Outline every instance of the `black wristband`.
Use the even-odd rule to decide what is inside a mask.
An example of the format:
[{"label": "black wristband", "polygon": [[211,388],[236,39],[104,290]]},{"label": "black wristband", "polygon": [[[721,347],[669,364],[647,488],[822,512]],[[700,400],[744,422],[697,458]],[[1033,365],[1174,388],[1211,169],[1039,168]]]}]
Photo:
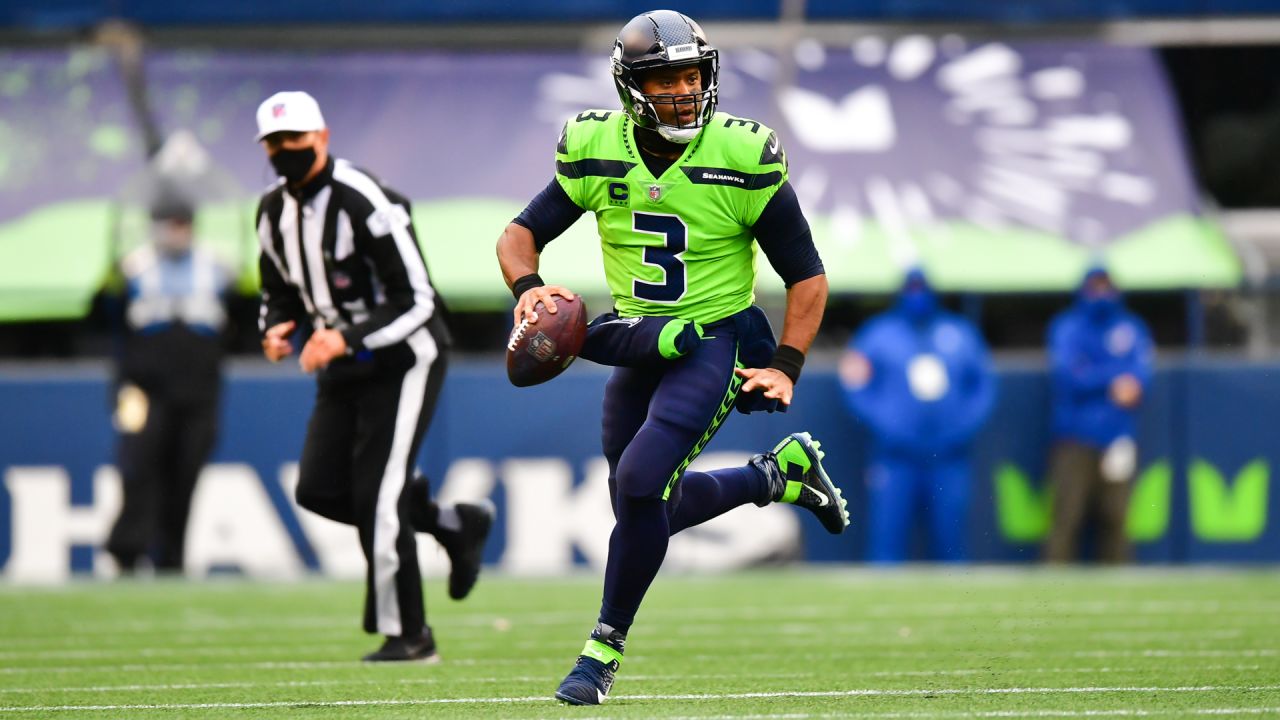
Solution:
[{"label": "black wristband", "polygon": [[532,288],[544,286],[546,284],[537,273],[530,273],[515,280],[512,285],[512,291],[514,296],[517,300],[527,291]]},{"label": "black wristband", "polygon": [[768,367],[778,370],[789,377],[794,384],[798,382],[805,359],[804,353],[794,347],[786,345],[778,345]]}]

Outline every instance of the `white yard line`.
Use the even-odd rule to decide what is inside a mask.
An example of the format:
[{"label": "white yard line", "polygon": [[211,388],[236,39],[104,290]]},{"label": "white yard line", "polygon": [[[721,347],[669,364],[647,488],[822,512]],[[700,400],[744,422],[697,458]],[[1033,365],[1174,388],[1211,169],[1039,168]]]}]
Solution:
[{"label": "white yard line", "polygon": [[[111,665],[27,666],[0,667],[0,675],[126,672],[182,671],[200,669],[276,669],[299,670],[350,667],[361,665],[354,660],[314,661],[295,661],[282,660],[220,663],[127,663]],[[1073,657],[1168,659],[1195,658],[1250,659],[1280,657],[1280,650],[1273,648],[1258,649],[1137,650],[1133,651],[1078,651],[1065,653],[1052,648],[1041,652],[1009,651],[995,653],[985,650],[976,650],[964,654],[990,660],[1025,659],[1049,656],[1057,658],[1065,654]],[[487,658],[482,660],[471,658],[452,658],[445,655],[445,663],[458,665],[563,664],[565,660],[559,657],[537,658]],[[870,657],[915,660],[936,660],[939,653],[929,650],[873,652],[857,652],[860,658]],[[778,653],[738,653],[733,657],[740,660],[777,660]],[[723,655],[693,654],[684,657],[690,660],[723,661]],[[643,654],[627,656],[630,665],[649,662],[651,658]]]},{"label": "white yard line", "polygon": [[[968,636],[990,637],[993,632],[1007,633],[1016,629],[1045,634],[1092,632],[1091,638],[1128,642],[1144,637],[1158,637],[1190,631],[1160,629],[1186,624],[1182,616],[1053,618],[1047,617],[991,618],[981,631],[969,631]],[[969,629],[974,626],[970,617],[912,619],[880,617],[869,622],[865,619],[832,625],[815,622],[791,621],[780,624],[755,626],[755,635],[824,635],[859,636],[901,633],[904,629],[917,636],[956,635],[957,623]],[[268,645],[288,641],[304,631],[342,627],[348,620],[293,618],[274,623],[212,623],[205,621],[183,624],[165,632],[177,632],[176,645],[208,645],[209,632],[226,633],[241,629],[254,637],[228,637],[227,643]],[[470,640],[512,636],[526,630],[582,625],[581,618],[552,622],[485,615],[478,617],[455,618],[439,622],[449,635]],[[72,648],[100,645],[107,638],[134,638],[140,634],[161,631],[159,627],[127,621],[108,631],[98,626],[95,632],[76,632],[5,638],[6,648],[20,648],[24,646]],[[1254,633],[1259,622],[1254,616],[1219,616],[1211,619],[1215,626],[1199,628],[1193,632],[1224,638]],[[688,636],[721,636],[742,627],[742,619],[700,619],[683,632]]]},{"label": "white yard line", "polygon": [[[1258,708],[1213,708],[1162,710],[1118,709],[1076,710],[1045,710],[901,712],[804,713],[734,715],[701,715],[671,716],[666,720],[797,720],[839,718],[862,718],[878,720],[910,720],[914,719],[1040,717],[1114,717],[1187,716],[1267,715],[1280,713],[1280,707]],[[609,720],[603,716],[574,718],[576,720]]]},{"label": "white yard line", "polygon": [[[48,687],[0,688],[0,694],[132,692],[173,691],[202,691],[206,689],[291,688],[324,687],[331,685],[395,684],[410,685],[428,685],[442,683],[548,683],[557,678],[552,675],[497,675],[484,678],[460,678],[437,676],[425,678],[322,680],[282,680],[272,683],[227,682],[221,683],[172,683],[105,685],[86,685],[69,688]],[[942,670],[878,670],[873,673],[853,673],[849,675],[873,678],[927,678],[931,676],[1006,675],[1011,673],[1089,675],[1136,673],[1149,673],[1152,667],[1021,667],[1009,670],[993,670],[988,667],[968,667],[968,669]],[[694,675],[649,675],[628,673],[624,678],[627,684],[667,682],[671,680],[718,680],[808,678],[809,673],[770,673]],[[1262,665],[1197,665],[1195,670],[1232,670],[1236,672],[1262,670]]]},{"label": "white yard line", "polygon": [[[227,645],[208,643],[197,647],[185,646],[106,648],[24,649],[0,651],[0,660],[64,660],[142,657],[195,656],[200,657],[271,655],[282,654],[333,654],[347,651],[351,646],[340,643],[316,644],[290,644],[229,641]],[[907,627],[895,631],[885,630],[880,636],[860,638],[857,642],[858,652],[865,654],[868,649],[896,649],[922,645],[969,646],[976,650],[994,652],[1009,644],[1037,646],[1053,642],[1056,653],[1109,653],[1113,650],[1077,651],[1061,647],[1061,634],[1052,632],[1007,634],[999,635],[999,645],[991,645],[993,630],[962,633],[927,633]],[[1244,629],[1210,630],[1141,631],[1137,632],[1111,631],[1095,633],[1073,632],[1071,640],[1092,646],[1120,643],[1127,645],[1142,643],[1185,643],[1189,641],[1230,640],[1244,636]],[[815,638],[841,635],[821,626],[793,626],[768,642],[775,647],[812,646]],[[702,641],[683,637],[678,639],[649,639],[636,643],[647,650],[683,648],[702,645]],[[536,650],[547,646],[546,639],[528,639],[512,642],[505,632],[500,637],[495,633],[478,640],[500,642],[504,647]],[[747,636],[717,639],[717,646],[749,648],[759,644],[760,632]]]},{"label": "white yard line", "polygon": [[[51,674],[76,674],[95,673],[179,671],[225,669],[256,670],[305,670],[362,667],[363,663],[355,659],[327,661],[272,661],[205,663],[130,663],[111,665],[96,665],[0,667],[0,675]],[[495,665],[534,664],[561,665],[566,663],[565,658],[527,659],[506,658],[478,660],[467,658],[455,659],[445,656],[445,662],[454,665]],[[627,658],[634,663],[636,658]]]},{"label": "white yard line", "polygon": [[[1168,693],[1247,692],[1280,691],[1280,685],[1236,686],[1160,686],[1077,687],[1054,688],[1048,687],[991,688],[981,689],[955,688],[915,689],[857,689],[834,691],[816,691],[683,694],[625,694],[617,697],[630,701],[643,700],[661,701],[734,700],[795,698],[901,697],[950,695],[961,696],[1043,694],[1071,694],[1140,693],[1154,695]],[[410,700],[385,699],[331,701],[284,701],[249,703],[157,703],[151,704],[0,706],[0,713],[153,710],[248,709],[309,707],[398,706],[468,704],[542,703],[554,701],[547,695],[516,697],[491,697],[435,698]]]},{"label": "white yard line", "polygon": [[[1058,617],[1075,614],[1117,616],[1131,615],[1146,618],[1155,615],[1211,615],[1220,618],[1239,618],[1244,615],[1272,615],[1280,613],[1280,602],[1178,601],[1135,600],[1131,601],[1083,601],[962,603],[926,604],[878,604],[866,606],[843,604],[787,606],[790,618],[826,617],[837,607],[856,617],[866,618],[1003,616],[1001,620],[1033,620],[1038,617]],[[135,632],[158,630],[219,630],[290,627],[301,628],[328,628],[351,622],[348,616],[306,616],[248,620],[217,617],[153,621],[137,619],[114,621],[107,627],[100,622],[73,624],[70,629],[77,634],[120,634],[121,630]],[[647,608],[645,617],[711,620],[724,619],[776,619],[776,606],[742,605],[725,607]],[[461,626],[490,626],[495,618],[501,617],[517,624],[524,623],[534,625],[581,624],[591,612],[585,610],[526,614],[484,613],[446,619],[447,624]]]},{"label": "white yard line", "polygon": [[[74,687],[24,687],[0,688],[0,694],[13,694],[99,692],[117,692],[271,688],[309,687],[377,684],[433,685],[443,683],[454,685],[461,683],[499,683],[526,682],[551,683],[556,677],[549,675],[521,676],[508,675],[485,677],[431,677],[390,679],[386,678],[300,681],[254,682],[229,682],[150,684],[102,685]],[[628,682],[664,682],[693,679],[704,680],[734,680],[743,678],[742,674],[699,674],[653,675],[638,674],[626,676]],[[751,678],[776,679],[811,677],[809,673],[773,673],[767,674],[752,674]]]}]

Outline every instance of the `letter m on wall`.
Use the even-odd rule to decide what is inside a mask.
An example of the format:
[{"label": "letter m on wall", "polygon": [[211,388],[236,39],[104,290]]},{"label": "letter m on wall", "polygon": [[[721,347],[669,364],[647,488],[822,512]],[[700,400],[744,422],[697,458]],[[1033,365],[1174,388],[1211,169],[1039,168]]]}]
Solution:
[{"label": "letter m on wall", "polygon": [[[995,478],[995,495],[998,525],[1005,540],[1015,543],[1029,543],[1041,541],[1047,534],[1052,522],[1053,495],[1050,488],[1037,489],[1029,476],[1016,466],[1006,462],[997,467]],[[1160,460],[1147,467],[1134,483],[1126,520],[1126,535],[1135,542],[1151,542],[1164,537],[1169,524],[1172,469],[1168,461]]]},{"label": "letter m on wall", "polygon": [[1208,542],[1250,542],[1260,537],[1266,528],[1269,478],[1269,466],[1264,459],[1254,460],[1240,470],[1230,485],[1216,467],[1201,459],[1197,459],[1191,465],[1188,475],[1192,530],[1198,539]]}]

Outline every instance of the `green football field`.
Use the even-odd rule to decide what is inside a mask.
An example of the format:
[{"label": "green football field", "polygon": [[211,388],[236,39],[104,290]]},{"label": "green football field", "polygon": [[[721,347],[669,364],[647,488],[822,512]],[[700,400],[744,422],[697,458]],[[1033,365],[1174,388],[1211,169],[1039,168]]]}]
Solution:
[{"label": "green football field", "polygon": [[56,588],[0,587],[0,718],[255,718],[597,718],[757,718],[1280,717],[1280,572],[1207,570],[1050,571],[1015,569],[925,569],[891,573],[846,568],[659,578],[629,638],[628,655],[611,698],[602,708],[566,707],[551,698],[592,624],[600,590],[596,576],[541,580],[486,577],[468,602],[449,602],[438,579],[428,582],[428,605],[443,659],[439,664],[363,665],[356,659],[378,643],[359,631],[360,585],[319,581],[284,583],[151,581],[77,584]]}]

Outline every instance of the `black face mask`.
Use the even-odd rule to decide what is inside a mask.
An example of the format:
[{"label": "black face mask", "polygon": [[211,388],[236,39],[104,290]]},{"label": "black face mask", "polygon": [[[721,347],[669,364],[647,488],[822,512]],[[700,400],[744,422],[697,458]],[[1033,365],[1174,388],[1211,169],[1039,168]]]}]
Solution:
[{"label": "black face mask", "polygon": [[308,147],[299,149],[280,149],[270,156],[269,160],[278,175],[284,178],[291,184],[295,185],[303,180],[314,165],[317,157],[314,147]]}]

